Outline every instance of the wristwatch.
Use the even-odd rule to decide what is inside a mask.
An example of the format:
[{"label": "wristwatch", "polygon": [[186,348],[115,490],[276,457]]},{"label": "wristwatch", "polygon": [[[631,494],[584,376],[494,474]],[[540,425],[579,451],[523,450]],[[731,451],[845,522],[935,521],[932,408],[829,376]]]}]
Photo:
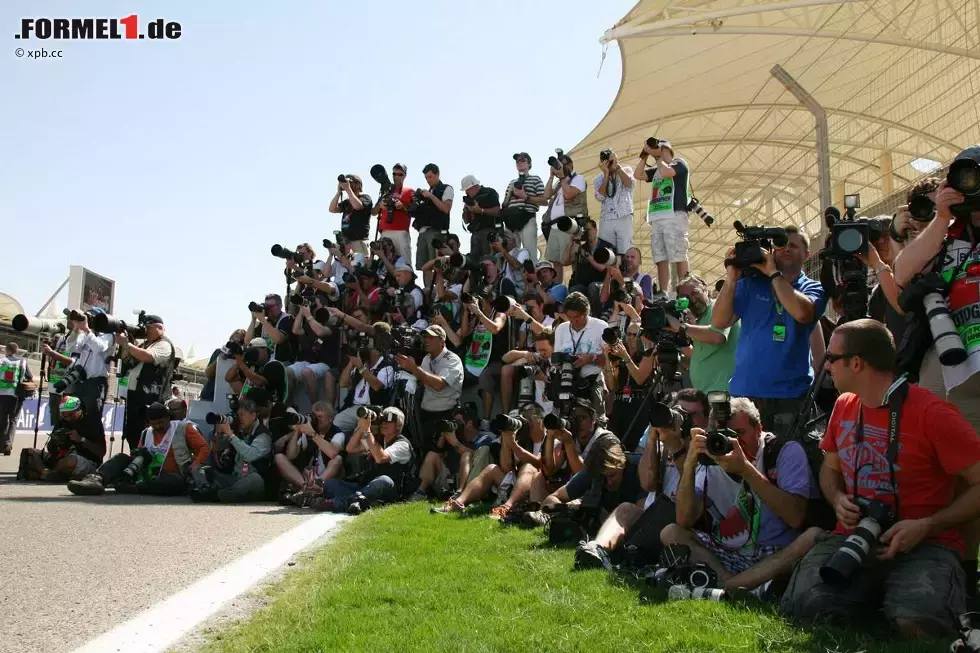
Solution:
[{"label": "wristwatch", "polygon": [[768,276],[768,280],[769,280],[771,284],[777,277],[781,276],[781,272],[777,271]]}]

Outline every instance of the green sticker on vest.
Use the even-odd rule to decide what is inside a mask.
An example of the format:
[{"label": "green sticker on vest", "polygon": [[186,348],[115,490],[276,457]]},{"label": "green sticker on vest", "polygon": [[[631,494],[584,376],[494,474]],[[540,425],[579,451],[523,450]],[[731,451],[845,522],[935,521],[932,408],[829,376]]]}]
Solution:
[{"label": "green sticker on vest", "polygon": [[651,197],[648,204],[648,215],[656,213],[667,212],[673,212],[673,194],[674,186],[672,178],[655,178],[651,183]]},{"label": "green sticker on vest", "polygon": [[773,326],[773,341],[781,343],[785,341],[786,337],[786,325],[778,324]]},{"label": "green sticker on vest", "polygon": [[465,362],[465,366],[468,371],[475,376],[479,376],[486,367],[489,362],[492,348],[492,334],[481,325],[477,331],[473,333],[471,343],[466,353]]}]

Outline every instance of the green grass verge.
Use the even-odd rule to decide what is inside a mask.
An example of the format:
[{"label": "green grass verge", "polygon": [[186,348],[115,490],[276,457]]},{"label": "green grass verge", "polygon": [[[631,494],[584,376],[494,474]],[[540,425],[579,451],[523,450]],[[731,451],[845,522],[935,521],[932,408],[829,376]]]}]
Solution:
[{"label": "green grass verge", "polygon": [[429,504],[417,503],[371,511],[346,524],[338,536],[270,591],[270,604],[256,613],[252,619],[213,636],[205,650],[214,652],[425,651],[613,652],[638,651],[694,652],[723,651],[889,652],[906,653],[947,650],[949,641],[902,642],[882,631],[856,632],[825,628],[807,631],[789,625],[768,606],[695,601],[667,602],[658,596],[643,596],[642,587],[603,571],[572,572],[572,551],[547,547],[542,532],[503,527],[486,517],[429,515]]}]

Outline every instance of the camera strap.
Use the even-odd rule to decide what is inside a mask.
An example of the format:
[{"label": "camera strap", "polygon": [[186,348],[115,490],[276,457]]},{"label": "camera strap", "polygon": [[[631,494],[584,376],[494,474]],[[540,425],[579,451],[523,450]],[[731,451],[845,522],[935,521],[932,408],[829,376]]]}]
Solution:
[{"label": "camera strap", "polygon": [[[887,404],[889,409],[889,442],[886,454],[889,470],[891,487],[894,494],[894,513],[896,520],[901,519],[898,488],[895,471],[895,464],[899,451],[899,433],[901,410],[902,405],[909,392],[909,386],[906,375],[902,374],[888,389],[883,398],[883,404]],[[859,406],[859,411],[855,429],[854,479],[852,488],[853,498],[856,499],[858,494],[858,471],[857,461],[864,438],[863,408]]]}]

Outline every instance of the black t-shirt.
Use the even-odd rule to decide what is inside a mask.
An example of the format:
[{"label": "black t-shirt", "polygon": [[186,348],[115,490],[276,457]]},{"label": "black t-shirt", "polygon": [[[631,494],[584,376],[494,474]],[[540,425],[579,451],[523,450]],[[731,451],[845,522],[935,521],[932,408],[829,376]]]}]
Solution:
[{"label": "black t-shirt", "polygon": [[511,337],[514,319],[507,318],[503,327],[498,334],[494,335],[492,340],[490,361],[493,362],[501,361],[504,354],[511,350]]},{"label": "black t-shirt", "polygon": [[[300,470],[304,470],[311,462],[320,450],[312,440],[312,438],[307,437],[306,446],[301,448],[297,456],[292,462],[295,467]],[[337,435],[343,433],[336,425],[331,424],[328,430],[327,434],[323,435],[325,440],[330,441]]]},{"label": "black t-shirt", "polygon": [[900,344],[904,335],[907,325],[907,317],[898,313],[891,305],[885,297],[880,285],[877,285],[873,290],[869,299],[869,313],[870,317],[884,324],[892,334],[895,340],[896,346]]},{"label": "black t-shirt", "polygon": [[[490,187],[482,186],[473,199],[475,203],[483,209],[496,208],[500,206],[499,196],[496,190]],[[470,231],[493,228],[496,218],[485,214],[478,214],[470,224]]]},{"label": "black t-shirt", "polygon": [[313,363],[325,363],[329,364],[327,346],[326,340],[320,338],[307,323],[304,322],[303,327],[304,334],[298,337],[298,360]]},{"label": "black t-shirt", "polygon": [[[104,452],[106,445],[106,439],[104,434],[95,428],[91,428],[90,424],[84,418],[74,422],[63,421],[61,425],[69,430],[75,430],[85,441],[93,443]],[[103,461],[103,456],[92,452],[85,446],[75,445],[75,453],[91,461],[97,465],[101,465]]]},{"label": "black t-shirt", "polygon": [[602,283],[605,278],[604,273],[597,270],[583,255],[581,248],[576,254],[576,259],[572,276],[569,282],[570,289],[574,286],[587,286],[593,282],[597,282]]},{"label": "black t-shirt", "polygon": [[[646,494],[639,481],[638,470],[640,454],[628,454],[627,459],[627,465],[624,471],[622,480],[618,488],[612,492],[603,486],[600,502],[601,507],[610,512],[622,503],[628,502],[634,503]],[[592,480],[584,470],[573,475],[566,486],[566,491],[570,501],[583,497],[590,489],[592,485]]]},{"label": "black t-shirt", "polygon": [[349,240],[362,240],[368,237],[370,230],[370,214],[373,208],[372,198],[364,193],[357,195],[364,207],[359,210],[353,210],[349,200],[345,198],[338,206],[342,212],[341,223],[341,231]]},{"label": "black t-shirt", "polygon": [[[276,322],[276,328],[285,336],[285,340],[278,344],[273,343],[270,338],[266,338],[267,342],[276,359],[288,364],[296,361],[296,339],[292,332],[294,318],[286,312],[282,312]],[[260,337],[264,337],[262,324],[257,324],[253,331],[252,338]]]},{"label": "black t-shirt", "polygon": [[271,403],[284,402],[288,393],[288,384],[285,364],[277,360],[265,362],[265,364],[256,372],[266,380],[265,388],[269,395]]}]

